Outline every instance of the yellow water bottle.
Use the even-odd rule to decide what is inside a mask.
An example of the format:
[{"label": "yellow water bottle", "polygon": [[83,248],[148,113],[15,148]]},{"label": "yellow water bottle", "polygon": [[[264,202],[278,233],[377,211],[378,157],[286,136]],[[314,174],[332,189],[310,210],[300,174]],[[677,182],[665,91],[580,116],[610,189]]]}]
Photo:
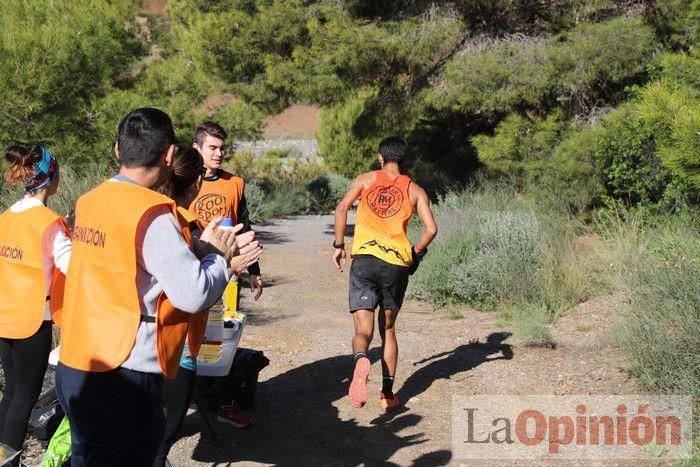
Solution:
[{"label": "yellow water bottle", "polygon": [[[236,314],[238,302],[238,277],[235,273],[230,276],[229,282],[223,294],[223,305],[224,317],[231,317]],[[224,218],[219,225],[218,229],[227,230],[231,230],[233,227],[233,218]]]}]

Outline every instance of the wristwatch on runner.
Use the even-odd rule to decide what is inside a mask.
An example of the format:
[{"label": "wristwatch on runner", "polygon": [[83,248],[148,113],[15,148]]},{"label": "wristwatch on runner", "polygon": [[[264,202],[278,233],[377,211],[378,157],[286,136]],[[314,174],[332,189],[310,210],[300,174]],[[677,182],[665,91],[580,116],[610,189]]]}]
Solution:
[{"label": "wristwatch on runner", "polygon": [[420,263],[427,252],[427,248],[420,253],[415,252],[415,246],[411,247],[412,259],[412,263],[408,270],[408,275],[413,275],[417,270]]},{"label": "wristwatch on runner", "polygon": [[427,248],[423,249],[424,250],[420,253],[417,253],[415,250],[415,246],[412,247],[412,252],[413,256],[419,260],[419,261],[423,259],[423,258],[427,253]]},{"label": "wristwatch on runner", "polygon": [[336,244],[335,239],[333,242],[333,247],[336,249],[343,249],[345,248],[345,244],[344,243]]}]

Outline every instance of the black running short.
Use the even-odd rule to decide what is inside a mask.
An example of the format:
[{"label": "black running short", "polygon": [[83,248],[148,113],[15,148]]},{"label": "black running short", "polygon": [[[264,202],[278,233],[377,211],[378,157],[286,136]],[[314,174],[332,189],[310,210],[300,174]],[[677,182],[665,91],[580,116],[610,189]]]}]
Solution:
[{"label": "black running short", "polygon": [[401,307],[408,283],[409,276],[407,267],[391,264],[371,255],[355,255],[350,270],[349,303],[351,313],[361,309],[374,310],[378,307],[385,310],[399,311]]}]

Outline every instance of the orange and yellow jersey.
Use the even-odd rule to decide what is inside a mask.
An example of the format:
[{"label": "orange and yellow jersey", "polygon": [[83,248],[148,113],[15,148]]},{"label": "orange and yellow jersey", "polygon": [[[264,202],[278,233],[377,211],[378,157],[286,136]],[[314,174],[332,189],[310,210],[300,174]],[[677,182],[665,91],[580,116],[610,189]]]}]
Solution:
[{"label": "orange and yellow jersey", "polygon": [[353,255],[368,254],[395,265],[408,266],[412,264],[411,244],[406,234],[407,226],[415,207],[409,196],[409,188],[411,180],[407,175],[401,175],[392,180],[388,174],[382,170],[377,170],[375,180],[372,185],[362,191],[357,213],[352,252]]}]

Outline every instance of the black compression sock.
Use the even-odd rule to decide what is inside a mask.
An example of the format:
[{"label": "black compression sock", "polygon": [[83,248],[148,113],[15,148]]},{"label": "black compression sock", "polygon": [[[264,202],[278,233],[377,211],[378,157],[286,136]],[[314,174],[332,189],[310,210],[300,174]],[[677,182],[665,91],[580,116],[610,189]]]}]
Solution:
[{"label": "black compression sock", "polygon": [[353,357],[355,362],[356,362],[361,358],[368,358],[366,354],[363,352],[356,352]]},{"label": "black compression sock", "polygon": [[393,389],[394,377],[392,376],[383,376],[382,390],[380,391],[386,396],[393,396]]}]

